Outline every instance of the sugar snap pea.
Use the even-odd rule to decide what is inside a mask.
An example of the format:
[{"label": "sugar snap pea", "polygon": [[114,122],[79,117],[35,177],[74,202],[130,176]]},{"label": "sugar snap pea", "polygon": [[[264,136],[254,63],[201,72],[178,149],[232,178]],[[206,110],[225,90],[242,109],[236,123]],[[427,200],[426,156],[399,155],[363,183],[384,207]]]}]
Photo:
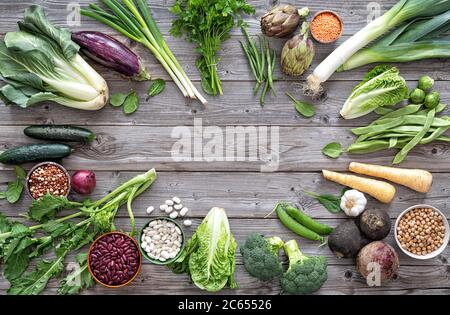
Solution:
[{"label": "sugar snap pea", "polygon": [[433,109],[431,110],[430,110],[426,118],[426,121],[424,125],[422,130],[408,143],[398,152],[393,161],[393,164],[398,164],[402,162],[406,157],[410,150],[412,150],[415,146],[419,144],[423,138],[427,133],[431,126],[435,117],[435,110]]},{"label": "sugar snap pea", "polygon": [[310,240],[319,241],[323,244],[325,241],[324,237],[302,225],[289,215],[281,204],[276,205],[276,213],[282,224],[292,231],[298,235],[302,237]]}]

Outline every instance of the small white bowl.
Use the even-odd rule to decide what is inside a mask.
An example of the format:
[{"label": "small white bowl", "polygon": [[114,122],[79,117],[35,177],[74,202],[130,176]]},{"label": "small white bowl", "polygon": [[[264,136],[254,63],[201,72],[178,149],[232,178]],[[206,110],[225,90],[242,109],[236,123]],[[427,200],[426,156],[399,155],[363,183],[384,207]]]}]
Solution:
[{"label": "small white bowl", "polygon": [[[399,248],[407,255],[413,258],[421,260],[425,260],[433,258],[437,256],[443,252],[447,246],[449,241],[450,235],[450,229],[449,224],[445,216],[441,211],[434,207],[429,205],[416,205],[407,209],[400,214],[396,220],[394,230],[395,235],[395,239]],[[403,216],[408,212],[417,208],[428,208],[432,209],[441,215],[443,219],[444,224],[445,228],[445,234],[443,244],[436,250],[426,255],[417,255],[410,252],[404,249],[400,244],[397,233],[397,228],[400,221]]]}]

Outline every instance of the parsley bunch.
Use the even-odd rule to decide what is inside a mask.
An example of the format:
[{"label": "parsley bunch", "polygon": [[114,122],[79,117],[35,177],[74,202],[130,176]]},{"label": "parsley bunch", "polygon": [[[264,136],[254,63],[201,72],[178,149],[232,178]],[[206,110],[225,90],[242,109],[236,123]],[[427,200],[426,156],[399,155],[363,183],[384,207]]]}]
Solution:
[{"label": "parsley bunch", "polygon": [[202,86],[205,92],[212,95],[223,94],[220,78],[217,72],[217,66],[219,61],[217,54],[222,43],[230,37],[230,31],[236,25],[235,20],[240,19],[240,13],[250,14],[254,14],[254,10],[252,6],[246,3],[246,0],[176,0],[175,4],[170,10],[179,17],[172,22],[171,34],[175,36],[180,36],[185,32],[187,40],[196,44],[197,46],[196,52],[201,54],[196,63],[201,75],[202,81]]}]

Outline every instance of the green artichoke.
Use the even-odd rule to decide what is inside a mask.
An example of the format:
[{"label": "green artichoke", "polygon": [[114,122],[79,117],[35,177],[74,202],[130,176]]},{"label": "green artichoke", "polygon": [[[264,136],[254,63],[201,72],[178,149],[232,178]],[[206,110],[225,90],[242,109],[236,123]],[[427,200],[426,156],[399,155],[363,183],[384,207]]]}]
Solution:
[{"label": "green artichoke", "polygon": [[308,36],[309,32],[309,24],[306,22],[304,22],[300,34],[296,35],[288,41],[286,43],[283,48],[281,55],[281,68],[283,72],[288,75],[295,76],[300,76],[310,67],[312,62],[315,55],[315,50],[314,45],[312,41]]},{"label": "green artichoke", "polygon": [[267,13],[261,18],[261,29],[264,34],[269,37],[279,37],[279,38],[287,36],[293,33],[297,28],[300,22],[301,18],[306,17],[309,13],[309,9],[305,8],[298,10],[292,5],[287,4],[285,5],[279,5],[275,7]]}]

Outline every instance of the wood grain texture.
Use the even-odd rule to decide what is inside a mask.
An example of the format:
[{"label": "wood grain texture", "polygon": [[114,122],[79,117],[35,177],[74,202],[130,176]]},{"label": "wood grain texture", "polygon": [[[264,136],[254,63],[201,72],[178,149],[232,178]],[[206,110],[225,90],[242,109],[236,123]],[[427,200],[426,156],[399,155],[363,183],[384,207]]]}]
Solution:
[{"label": "wood grain texture", "polygon": [[[335,170],[345,171],[351,161],[369,161],[375,164],[390,165],[396,151],[383,151],[365,155],[345,154],[337,160],[330,159],[321,153],[322,148],[331,141],[339,141],[345,148],[356,139],[347,128],[339,127],[330,128],[314,127],[276,127],[272,130],[260,130],[250,125],[251,130],[257,130],[258,134],[266,134],[269,142],[254,150],[258,155],[256,161],[250,160],[251,154],[248,143],[250,138],[246,135],[246,141],[238,141],[235,136],[234,155],[231,149],[232,136],[226,137],[226,128],[220,129],[221,135],[212,139],[204,139],[201,143],[203,148],[210,141],[218,145],[218,151],[225,157],[231,157],[231,162],[219,156],[217,160],[206,161],[200,154],[194,156],[194,136],[193,128],[189,126],[180,127],[118,126],[88,126],[98,135],[97,139],[90,145],[74,145],[75,152],[63,161],[69,169],[122,170],[136,170],[145,171],[152,168],[164,171],[261,171],[261,167],[279,162],[278,171],[298,172],[319,171],[328,168]],[[448,172],[450,151],[445,143],[435,142],[428,145],[418,147],[411,151],[402,167],[419,168],[425,164],[430,171],[441,172]],[[36,142],[23,135],[23,126],[0,126],[4,149]],[[173,157],[180,157],[174,143],[183,138],[185,146],[179,150],[187,160],[181,163]],[[279,144],[270,140],[278,131],[279,137]],[[245,136],[246,128],[236,129],[241,136]],[[227,142],[231,153],[227,154],[225,149]],[[242,161],[238,161],[238,152],[242,152]],[[177,132],[185,132],[182,136]]]},{"label": "wood grain texture", "polygon": [[[317,192],[339,194],[342,187],[323,180],[319,170],[324,168],[345,171],[351,160],[389,165],[394,153],[388,151],[362,156],[345,155],[335,161],[321,155],[323,145],[335,140],[347,146],[354,138],[349,131],[350,127],[365,125],[374,119],[374,114],[348,122],[340,118],[339,111],[352,89],[371,67],[367,66],[348,72],[334,74],[327,84],[328,97],[315,103],[317,114],[311,119],[300,118],[284,93],[288,91],[301,98],[300,89],[305,77],[297,79],[283,76],[277,63],[275,72],[277,96],[269,96],[265,107],[261,108],[251,91],[254,83],[239,43],[243,38],[239,29],[234,29],[230,39],[224,43],[220,55],[219,74],[223,81],[224,97],[209,97],[209,106],[205,108],[182,97],[173,82],[168,81],[165,93],[146,101],[145,95],[149,82],[130,82],[101,66],[93,65],[107,79],[112,93],[135,89],[141,97],[141,105],[136,115],[126,116],[119,110],[108,106],[96,113],[79,111],[52,104],[37,105],[26,110],[0,105],[0,150],[35,142],[22,134],[26,125],[47,123],[83,125],[98,133],[98,139],[89,146],[75,145],[75,153],[64,161],[64,165],[72,172],[78,169],[90,169],[96,171],[98,183],[92,199],[103,196],[124,181],[152,167],[157,169],[159,176],[153,186],[133,203],[138,227],[142,227],[150,218],[144,211],[150,204],[156,207],[168,198],[178,195],[191,210],[188,216],[195,222],[186,232],[190,236],[212,206],[220,206],[226,208],[232,230],[238,243],[242,243],[250,232],[261,232],[267,235],[277,235],[286,240],[297,239],[304,253],[325,255],[329,261],[328,280],[318,294],[450,294],[449,247],[437,258],[425,261],[413,260],[399,251],[401,266],[397,279],[381,287],[368,287],[356,270],[352,259],[338,259],[325,247],[319,248],[316,243],[301,239],[281,225],[274,215],[264,218],[279,200],[301,204],[306,213],[331,226],[335,226],[347,219],[343,214],[331,214],[320,205],[303,194],[305,189]],[[201,119],[204,126],[220,126],[224,131],[226,126],[279,126],[279,169],[273,173],[261,173],[260,168],[268,158],[257,161],[209,162],[201,161],[175,162],[170,152],[176,139],[171,136],[175,127],[186,126],[191,132],[195,117]],[[419,194],[400,186],[392,204],[386,206],[369,199],[369,207],[387,209],[393,223],[400,212],[412,205],[424,203],[434,205],[450,217],[449,195],[450,155],[447,144],[437,143],[415,149],[401,167],[426,168],[434,172],[434,184],[429,194]],[[141,273],[135,282],[119,291],[123,294],[208,294],[195,287],[186,275],[175,275],[167,269],[145,262]],[[362,0],[346,1],[333,0],[303,1],[288,0],[282,2],[309,6],[313,13],[321,9],[333,9],[341,15],[345,24],[343,37],[334,45],[316,45],[317,54],[311,70],[335,48],[367,23],[369,1]],[[174,0],[149,0],[149,4],[170,47],[194,83],[200,86],[193,47],[182,38],[171,38],[169,31],[173,15],[167,10]],[[44,5],[51,21],[66,27],[68,0],[17,0],[0,3],[0,34],[15,30],[25,8],[32,4]],[[436,79],[436,89],[441,92],[443,102],[449,102],[450,60],[429,60],[397,65],[411,88],[421,74],[428,74]],[[250,277],[244,270],[241,257],[238,252],[236,278],[240,289],[220,291],[224,294],[281,294],[278,282],[264,283]],[[146,49],[129,41],[101,24],[83,17],[81,25],[72,30],[99,30],[117,37],[140,55],[154,77],[170,78]],[[279,0],[248,0],[257,10],[256,16],[247,18],[251,34],[260,34],[259,17]],[[14,206],[0,199],[1,212],[18,220],[30,203],[29,197],[25,196]],[[0,165],[0,191],[15,177],[10,166]],[[120,292],[97,285],[83,294],[116,294]],[[127,212],[123,208],[118,214],[118,226],[128,230]],[[285,39],[269,39],[279,56]],[[52,280],[44,294],[55,294],[58,283]],[[394,4],[396,0],[379,1],[383,12]],[[5,294],[8,287],[7,281],[0,276],[0,294]],[[386,241],[397,249],[392,231]],[[83,7],[92,1],[80,0]],[[74,260],[71,254],[66,263]],[[82,199],[72,193],[71,198]],[[151,216],[160,215],[158,209]]]}]

